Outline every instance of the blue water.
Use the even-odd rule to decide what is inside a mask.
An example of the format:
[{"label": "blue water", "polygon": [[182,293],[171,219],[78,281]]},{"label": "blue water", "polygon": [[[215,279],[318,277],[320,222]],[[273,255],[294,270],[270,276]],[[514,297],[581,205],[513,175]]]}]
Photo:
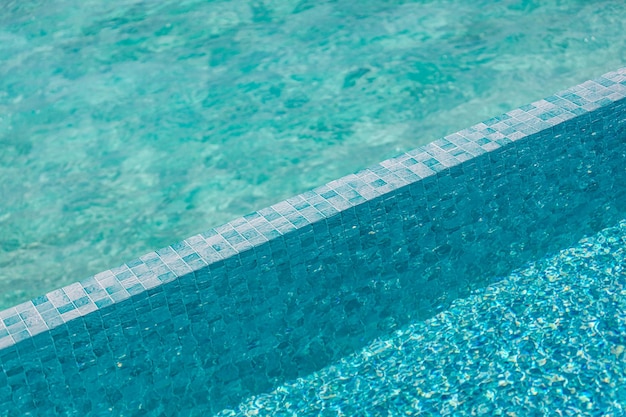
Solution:
[{"label": "blue water", "polygon": [[1,2],[0,14],[0,309],[75,281],[373,163],[623,65],[626,48],[626,6],[623,1],[474,1],[243,1],[23,0]]},{"label": "blue water", "polygon": [[[372,341],[367,347],[310,375],[284,384],[269,393],[260,394],[243,401],[238,407],[220,412],[218,416],[387,416],[416,415],[439,416],[621,416],[626,414],[626,276],[626,219],[617,224],[579,242],[571,247],[531,263],[493,284],[476,291],[469,297],[455,301],[450,308],[425,321],[416,322],[397,331],[392,335]],[[191,415],[204,415],[201,407],[194,410]]]}]

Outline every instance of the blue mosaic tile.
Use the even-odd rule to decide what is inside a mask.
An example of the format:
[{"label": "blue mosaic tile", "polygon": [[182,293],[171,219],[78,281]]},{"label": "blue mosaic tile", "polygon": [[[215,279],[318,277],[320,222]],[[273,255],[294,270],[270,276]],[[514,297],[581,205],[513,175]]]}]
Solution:
[{"label": "blue mosaic tile", "polygon": [[153,267],[161,265],[163,262],[156,252],[152,252],[150,253],[145,255],[139,258],[148,268],[153,268]]},{"label": "blue mosaic tile", "polygon": [[[77,309],[71,309],[66,312],[62,313],[61,312],[61,316],[62,320],[66,323],[70,322],[77,318],[81,316],[80,311]],[[122,301],[129,297],[123,298],[119,297],[116,301]]]},{"label": "blue mosaic tile", "polygon": [[37,304],[36,309],[36,310],[40,312],[40,313],[51,309],[55,307],[54,306],[51,302],[47,301],[40,304]]},{"label": "blue mosaic tile", "polygon": [[32,302],[34,306],[38,306],[45,303],[49,302],[47,296],[43,295],[33,299]]},{"label": "blue mosaic tile", "polygon": [[270,222],[282,216],[272,207],[268,207],[268,208],[261,209],[258,213],[264,218],[268,221]]},{"label": "blue mosaic tile", "polygon": [[280,216],[279,217],[272,220],[270,224],[271,224],[274,229],[279,231],[281,235],[281,236],[290,232],[294,230],[296,230],[296,228],[286,217]]},{"label": "blue mosaic tile", "polygon": [[254,246],[238,232],[240,231],[234,229],[232,230],[225,231],[221,234],[224,238],[237,253],[243,250],[249,249]]},{"label": "blue mosaic tile", "polygon": [[263,218],[256,222],[254,226],[257,231],[262,235],[269,241],[276,238],[281,235],[278,229],[272,224]]},{"label": "blue mosaic tile", "polygon": [[71,300],[70,299],[65,292],[61,289],[48,293],[47,296],[48,300],[52,303],[53,306],[58,307],[68,304]]},{"label": "blue mosaic tile", "polygon": [[76,307],[73,303],[70,303],[66,304],[57,308],[57,310],[61,315],[66,313],[70,311],[75,309]]},{"label": "blue mosaic tile", "polygon": [[[298,211],[294,209],[295,210],[290,210],[284,217],[292,224],[294,228],[293,230],[295,230],[308,224],[309,223],[307,219]],[[283,227],[286,226],[285,224]]]},{"label": "blue mosaic tile", "polygon": [[172,271],[171,272],[177,276],[181,276],[186,274],[192,272],[188,265],[181,259],[180,258],[171,261],[167,263],[168,268]]},{"label": "blue mosaic tile", "polygon": [[11,335],[16,344],[31,337],[31,335],[28,330],[25,329]]},{"label": "blue mosaic tile", "polygon": [[205,239],[208,245],[214,250],[219,253],[222,258],[226,258],[236,253],[236,252],[227,242],[221,235],[218,234],[213,236],[206,238]]},{"label": "blue mosaic tile", "polygon": [[[123,301],[130,297],[130,295],[127,290],[120,285],[118,285],[113,292],[109,292],[109,296],[114,302],[118,302]],[[110,287],[106,289],[108,290],[113,287]]]},{"label": "blue mosaic tile", "polygon": [[51,309],[40,313],[42,314],[41,315],[41,316],[51,329],[54,328],[63,323],[63,321],[60,316],[60,314],[57,309]]}]

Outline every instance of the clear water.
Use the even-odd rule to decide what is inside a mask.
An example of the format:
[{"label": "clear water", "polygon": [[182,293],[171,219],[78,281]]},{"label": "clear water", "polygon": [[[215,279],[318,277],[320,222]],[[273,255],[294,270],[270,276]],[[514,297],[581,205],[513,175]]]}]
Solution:
[{"label": "clear water", "polygon": [[[284,384],[272,392],[251,397],[240,404],[237,409],[220,411],[219,416],[398,416],[402,415],[455,416],[621,416],[626,414],[626,265],[626,219],[556,254],[531,263],[502,280],[477,291],[469,297],[455,301],[450,308],[428,320],[414,323],[386,338],[375,340],[364,349],[306,377]],[[197,409],[195,415],[202,415],[203,410]]]},{"label": "clear water", "polygon": [[626,53],[626,4],[622,1],[431,1],[272,1],[4,0],[0,5],[0,309],[85,277],[406,150],[623,65]]}]

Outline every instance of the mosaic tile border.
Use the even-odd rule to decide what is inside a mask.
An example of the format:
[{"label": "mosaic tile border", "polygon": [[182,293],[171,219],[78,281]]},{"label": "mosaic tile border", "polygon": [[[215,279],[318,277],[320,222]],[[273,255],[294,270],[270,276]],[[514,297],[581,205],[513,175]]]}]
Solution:
[{"label": "mosaic tile border", "polygon": [[[578,117],[583,117],[604,106],[623,101],[619,106],[626,107],[626,67],[475,125],[351,175],[338,179],[327,184],[184,240],[78,282],[0,312],[0,350],[67,323],[77,318],[122,301],[191,273],[233,257],[244,256],[245,252],[267,242],[284,239],[290,232],[322,221],[353,207],[444,171],[480,155],[487,154],[538,132],[548,130],[565,121]],[[592,127],[595,120],[584,120]]]}]

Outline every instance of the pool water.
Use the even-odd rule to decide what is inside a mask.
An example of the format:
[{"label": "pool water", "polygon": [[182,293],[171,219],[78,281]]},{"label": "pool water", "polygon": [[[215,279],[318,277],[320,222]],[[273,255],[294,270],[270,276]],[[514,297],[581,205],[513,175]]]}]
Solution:
[{"label": "pool water", "polygon": [[0,8],[0,309],[78,280],[396,154],[622,65],[626,50],[626,10],[622,1],[482,1],[222,1],[54,0],[7,1]]},{"label": "pool water", "polygon": [[[217,416],[379,416],[383,415],[526,416],[620,416],[626,414],[626,262],[626,219],[616,225],[580,241],[576,245],[531,263],[464,299],[456,300],[450,308],[427,320],[411,324],[386,337],[373,341],[365,348],[308,376],[284,384],[269,393],[256,395],[242,402],[236,409],[224,410]],[[190,415],[202,415],[203,410],[197,409]]]}]

